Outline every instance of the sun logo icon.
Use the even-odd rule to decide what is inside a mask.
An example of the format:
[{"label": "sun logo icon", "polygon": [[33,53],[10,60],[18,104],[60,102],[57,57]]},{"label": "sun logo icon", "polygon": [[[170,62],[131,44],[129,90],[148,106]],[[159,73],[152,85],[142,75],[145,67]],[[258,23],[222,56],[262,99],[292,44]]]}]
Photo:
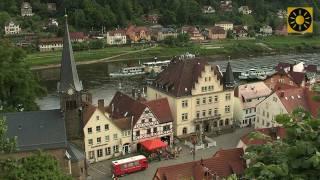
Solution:
[{"label": "sun logo icon", "polygon": [[311,33],[313,30],[313,9],[310,7],[289,7],[288,10],[288,33]]}]

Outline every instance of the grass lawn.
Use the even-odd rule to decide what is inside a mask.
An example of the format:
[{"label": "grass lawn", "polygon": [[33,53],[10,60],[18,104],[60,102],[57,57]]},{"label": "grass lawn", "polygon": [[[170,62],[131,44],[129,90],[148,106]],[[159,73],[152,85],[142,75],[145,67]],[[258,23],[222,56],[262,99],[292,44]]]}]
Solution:
[{"label": "grass lawn", "polygon": [[[151,59],[155,56],[160,57],[170,57],[188,52],[195,54],[199,54],[204,56],[217,55],[255,54],[275,51],[276,52],[308,52],[318,50],[320,49],[320,36],[315,37],[297,36],[272,36],[257,39],[247,40],[236,40],[232,39],[215,41],[200,45],[196,44],[185,47],[170,47],[160,46],[139,52],[132,52],[142,49],[141,47],[108,47],[104,49],[85,51],[78,51],[74,52],[76,61],[86,61],[102,59],[129,52],[131,53],[112,58],[112,60],[127,59]],[[60,63],[61,57],[61,51],[56,52],[49,52],[29,54],[26,59],[31,66],[35,66],[52,64],[56,64]]]},{"label": "grass lawn", "polygon": [[[137,50],[138,49],[127,47],[108,47],[108,48],[86,51],[75,51],[74,54],[76,61],[96,60],[124,53]],[[53,64],[57,64],[60,63],[61,59],[62,52],[61,51],[58,51],[54,52],[39,52],[27,55],[26,61],[32,66],[41,65]]]}]

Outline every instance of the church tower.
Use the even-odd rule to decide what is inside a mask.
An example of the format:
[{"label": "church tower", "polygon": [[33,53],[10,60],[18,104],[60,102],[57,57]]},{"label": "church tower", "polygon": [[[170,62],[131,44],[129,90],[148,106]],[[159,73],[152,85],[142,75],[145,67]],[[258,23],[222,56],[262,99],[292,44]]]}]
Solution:
[{"label": "church tower", "polygon": [[64,115],[65,122],[68,140],[76,139],[82,137],[82,125],[83,127],[81,109],[82,111],[82,99],[83,89],[81,81],[79,79],[74,58],[72,46],[70,38],[68,26],[67,15],[65,15],[65,21],[62,57],[61,62],[60,77],[60,81],[58,84],[58,91],[60,98],[60,108]]},{"label": "church tower", "polygon": [[224,80],[225,88],[229,89],[233,89],[235,86],[235,81],[232,69],[230,62],[229,60],[227,66],[226,71],[224,76]]}]

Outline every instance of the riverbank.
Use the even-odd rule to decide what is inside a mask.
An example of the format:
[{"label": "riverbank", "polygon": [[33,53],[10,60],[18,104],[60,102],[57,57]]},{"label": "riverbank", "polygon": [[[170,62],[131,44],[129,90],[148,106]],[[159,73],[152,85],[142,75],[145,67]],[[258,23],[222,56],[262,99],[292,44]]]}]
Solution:
[{"label": "riverbank", "polygon": [[[239,40],[229,39],[200,44],[195,44],[185,47],[167,47],[162,45],[156,46],[141,46],[110,47],[98,50],[82,51],[74,52],[75,58],[78,64],[89,64],[103,62],[108,62],[136,60],[150,60],[156,56],[160,59],[165,59],[188,52],[199,55],[205,56],[225,58],[229,56],[236,58],[242,57],[290,53],[303,53],[316,52],[320,50],[320,37],[292,36],[283,37],[275,36],[251,40]],[[32,69],[43,69],[59,67],[61,55],[61,52],[48,52],[46,53],[39,53],[29,54],[26,59],[26,60],[30,65]]]}]

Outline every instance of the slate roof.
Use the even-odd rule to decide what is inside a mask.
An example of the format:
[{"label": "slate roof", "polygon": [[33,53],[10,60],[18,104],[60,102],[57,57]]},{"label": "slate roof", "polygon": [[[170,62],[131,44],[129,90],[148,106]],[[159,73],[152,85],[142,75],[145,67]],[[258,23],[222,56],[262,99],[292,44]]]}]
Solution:
[{"label": "slate roof", "polygon": [[138,101],[137,101],[125,94],[118,91],[117,91],[110,103],[107,109],[107,111],[113,119],[118,119],[128,117],[130,120],[133,115],[133,124],[137,124],[136,123],[145,109],[146,107],[147,106],[143,104]]},{"label": "slate roof", "polygon": [[65,19],[65,32],[63,40],[63,47],[61,63],[60,81],[59,86],[59,91],[62,92],[66,92],[71,88],[77,91],[81,91],[83,89],[82,84],[79,79],[74,58],[72,46],[69,33],[67,17]]},{"label": "slate roof", "polygon": [[235,81],[232,69],[230,62],[229,60],[226,68],[226,72],[224,76],[224,84],[226,88],[233,88],[235,85]]},{"label": "slate roof", "polygon": [[81,161],[85,159],[85,155],[83,151],[75,145],[71,143],[68,143],[67,151],[71,157],[71,162],[76,162]]},{"label": "slate roof", "polygon": [[200,180],[208,178],[209,180],[211,176],[205,176],[206,172],[210,172],[207,174],[216,174],[220,178],[224,178],[229,176],[232,174],[242,175],[246,167],[245,161],[243,158],[244,152],[242,148],[233,148],[235,149],[220,150],[210,158],[204,160],[196,161],[180,164],[164,167],[158,168],[154,176],[154,180],[171,180],[184,179],[188,179],[192,178],[196,180]]},{"label": "slate roof", "polygon": [[18,151],[27,151],[40,149],[44,149],[67,148],[67,141],[65,123],[62,114],[59,109],[54,110],[48,110],[38,111],[22,112],[8,113],[4,114],[8,128],[7,137],[17,137],[17,145]]},{"label": "slate roof", "polygon": [[[275,140],[279,137],[281,139],[285,138],[286,134],[285,128],[281,127],[273,127],[271,128],[266,128],[256,129],[255,131],[271,137],[271,140]],[[250,138],[250,133],[248,133],[246,134],[240,138],[242,142],[248,146],[249,145],[259,145],[266,144],[268,140],[262,139],[254,139]]]},{"label": "slate roof", "polygon": [[[210,65],[207,63],[207,59],[201,58],[193,58],[195,59],[177,60],[171,62],[168,67],[157,76],[152,86],[160,90],[177,97],[187,96],[191,95],[191,91],[194,87],[206,65]],[[214,74],[218,76],[218,79],[222,85],[223,84],[221,71],[219,71],[219,67],[215,65],[212,65],[211,68],[213,70]]]}]

